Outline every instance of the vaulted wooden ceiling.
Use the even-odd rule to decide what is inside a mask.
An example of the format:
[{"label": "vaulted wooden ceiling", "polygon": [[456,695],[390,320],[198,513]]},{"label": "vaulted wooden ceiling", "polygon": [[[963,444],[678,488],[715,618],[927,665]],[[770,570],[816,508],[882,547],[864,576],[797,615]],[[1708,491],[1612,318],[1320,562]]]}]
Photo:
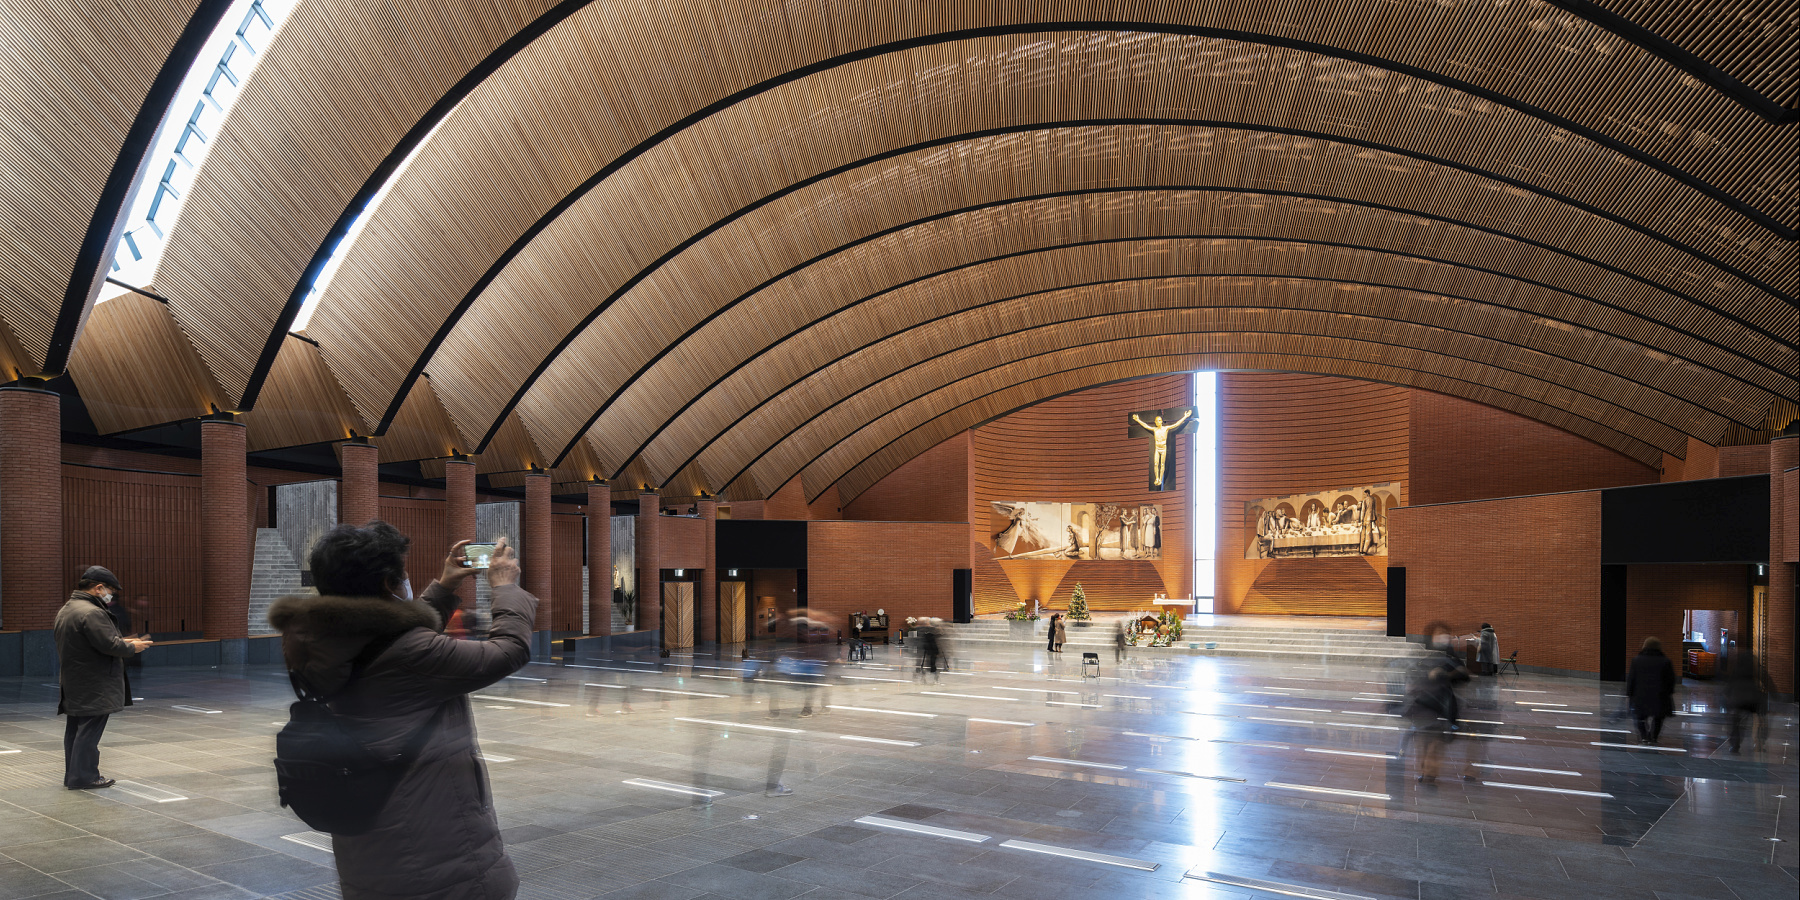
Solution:
[{"label": "vaulted wooden ceiling", "polygon": [[[497,477],[533,465],[671,490],[762,497],[798,474],[849,497],[947,435],[1032,402],[1100,382],[1198,367],[1314,371],[1419,386],[1530,415],[1649,462],[1764,420],[1800,392],[1796,151],[1795,18],[1776,4],[1723,18],[1678,2],[983,4],[881,0],[790,2],[300,2],[242,90],[189,194],[149,289],[167,303],[136,296],[92,305],[123,197],[171,88],[224,8],[217,2],[92,5],[25,0],[0,81],[0,114],[41,136],[0,157],[0,361],[24,375],[71,373],[100,429],[123,432],[224,409],[245,410],[257,449],[377,434],[389,461],[471,452]],[[343,256],[302,337],[288,332],[308,285],[355,216],[410,157]]]}]

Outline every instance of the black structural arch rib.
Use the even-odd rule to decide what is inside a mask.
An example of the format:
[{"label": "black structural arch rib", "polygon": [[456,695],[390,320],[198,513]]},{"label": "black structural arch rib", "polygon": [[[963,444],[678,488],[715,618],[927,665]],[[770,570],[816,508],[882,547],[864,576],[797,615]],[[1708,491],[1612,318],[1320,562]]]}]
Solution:
[{"label": "black structural arch rib", "polygon": [[[1035,375],[1023,380],[1009,383],[958,404],[951,409],[916,424],[879,447],[871,451],[855,463],[847,467],[827,488],[875,455],[924,425],[971,403],[1023,384],[1075,371],[1134,361],[1208,355],[1247,355],[1289,357],[1301,360],[1314,359],[1328,359],[1348,363],[1371,364],[1369,360],[1365,360],[1342,356],[1315,353],[1301,356],[1295,354],[1263,353],[1252,351],[1195,351],[1191,353],[1180,354],[1160,353],[1122,356],[1110,358],[1103,362],[1076,366]],[[1139,340],[1145,336],[1132,336],[1123,338],[1112,338],[1061,347],[1055,349],[1028,355],[985,370],[978,371],[934,386],[924,392],[891,405],[895,411],[951,386],[997,368],[1005,368],[1043,357],[1047,357],[1083,348],[1126,343]],[[1391,363],[1379,363],[1380,366],[1398,371],[1408,371],[1483,388],[1516,397],[1533,404],[1548,405],[1539,400],[1514,392],[1440,372],[1395,365]],[[723,492],[746,473],[764,456],[772,451],[794,433],[791,431],[780,439],[773,441],[756,457],[719,485],[717,490]],[[829,445],[823,448],[780,482],[784,484],[816,462],[838,445],[869,424],[865,423],[854,431],[839,436]],[[1590,422],[1602,429],[1630,440],[1650,446],[1649,442],[1631,436],[1605,423],[1571,410],[1562,410],[1572,417]],[[1234,331],[1225,332],[1209,331],[1202,332],[1170,331],[1161,334],[1176,335],[1241,334]],[[1405,347],[1430,356],[1457,359],[1438,352],[1415,347]],[[1327,372],[1312,372],[1304,368],[1289,368],[1282,371],[1327,375],[1332,374]],[[1299,335],[1303,332],[1290,332],[1272,330],[1255,332],[1257,334],[1290,334]],[[1400,382],[1390,382],[1371,379],[1363,379],[1409,388],[1413,386]],[[1012,409],[1016,411],[1036,404],[1042,400],[1035,400]],[[815,502],[823,493],[823,489],[818,493],[808,497],[807,502]],[[834,402],[828,409],[847,401],[847,397]],[[1390,346],[1406,346],[1379,342]],[[1088,388],[1077,388],[1073,393]],[[1004,413],[986,420],[1001,417]],[[1228,369],[1224,371],[1240,371]],[[1046,327],[1056,327],[1052,324]]]},{"label": "black structural arch rib", "polygon": [[[1286,48],[1360,63],[1416,77],[1510,108],[1582,137],[1690,187],[1789,241],[1800,237],[1796,231],[1719,188],[1631,146],[1571,120],[1495,91],[1414,66],[1318,43],[1232,29],[1180,26],[1165,23],[1084,21],[1080,22],[1038,22],[945,32],[865,48],[797,68],[721,98],[677,120],[610,161],[552,206],[501,253],[458,303],[425,346],[408,375],[402,381],[373,433],[384,434],[417,380],[460,319],[505,267],[557,218],[607,178],[670,137],[731,106],[791,82],[858,61],[923,46],[989,37],[1031,33],[1092,32],[1135,32],[1219,38]],[[295,294],[298,299],[341,237],[335,233],[321,246]],[[424,137],[455,104],[440,103],[409,134]],[[502,411],[479,444],[485,447],[532,380],[543,371],[541,365]],[[1785,295],[1688,247],[1652,235],[1684,252],[1701,257],[1778,296]],[[250,381],[258,390],[273,363],[273,349],[267,349]],[[404,141],[377,172],[391,172],[412,148]],[[1513,184],[1500,175],[1446,162],[1442,163]],[[341,223],[346,229],[362,205],[353,201]],[[292,299],[282,321],[290,325],[299,300]],[[1647,229],[1605,214],[1595,213],[1648,234]],[[1438,160],[1369,143],[1373,147],[1432,161]],[[276,348],[285,325],[280,322],[269,348]],[[1357,141],[1333,135],[1319,138],[1352,144]],[[1264,126],[1237,126],[1256,130],[1278,131]],[[471,84],[455,97],[458,101],[475,86]],[[583,5],[590,0],[568,0],[567,4]],[[369,181],[377,187],[382,179],[372,175]],[[1545,193],[1534,186],[1520,185],[1524,189]],[[253,391],[246,390],[246,402],[253,400]]]},{"label": "black structural arch rib", "polygon": [[1784,125],[1800,121],[1800,110],[1782,106],[1742,81],[1712,65],[1697,55],[1643,25],[1610,10],[1591,0],[1547,0],[1552,4],[1619,36],[1683,71],[1771,124]]},{"label": "black structural arch rib", "polygon": [[[482,452],[532,385],[586,328],[641,281],[703,239],[757,209],[818,182],[882,160],[935,147],[993,136],[1034,131],[1114,125],[1151,125],[1224,128],[1303,137],[1319,141],[1366,147],[1458,170],[1516,187],[1616,223],[1706,262],[1776,297],[1786,296],[1772,286],[1713,257],[1624,218],[1521,181],[1469,165],[1384,144],[1323,133],[1223,120],[1158,117],[1130,117],[1068,120],[1017,125],[952,135],[884,151],[810,176],[744,206],[701,229],[648,264],[603,299],[567,333],[526,378],[490,424],[475,452]],[[1675,294],[1736,323],[1780,342],[1785,339],[1757,325],[1688,295]],[[1613,267],[1545,245],[1548,250],[1615,271]],[[1518,236],[1496,231],[1506,238],[1536,244]],[[497,268],[484,275],[484,284],[499,273]],[[392,413],[404,399],[404,393],[395,398]],[[1675,293],[1668,285],[1652,284],[1660,290]],[[1234,190],[1228,186],[1204,186],[1212,190]],[[477,291],[472,291],[464,302],[472,304]],[[1371,204],[1326,197],[1373,208]],[[1620,271],[1638,282],[1645,279]],[[549,224],[542,219],[535,228]],[[1395,210],[1421,216],[1413,211]],[[608,404],[619,395],[616,390]],[[459,305],[459,313],[468,307]]]},{"label": "black structural arch rib", "polygon": [[[948,210],[892,226],[841,244],[783,270],[715,309],[646,362],[606,400],[556,456],[553,465],[559,465],[603,413],[678,344],[695,335],[720,316],[779,281],[852,248],[916,226],[977,211],[1055,198],[1105,194],[1170,191],[1175,192],[1213,190],[1232,193],[1324,200],[1427,218],[1558,252],[1552,248],[1469,223],[1428,214],[1319,195],[1276,190],[1168,185],[1148,185],[1131,187],[1107,187],[1020,196]],[[1206,239],[1259,240],[1327,246],[1404,257],[1478,272],[1569,296],[1648,322],[1666,330],[1749,361],[1779,375],[1785,374],[1777,367],[1752,359],[1711,337],[1645,318],[1642,314],[1609,301],[1512,274],[1437,257],[1376,246],[1265,235],[1170,235],[1158,235],[1158,240],[1189,240]],[[880,296],[947,273],[1010,258],[1069,247],[1132,242],[1148,238],[1126,237],[1048,245],[976,260],[910,278],[832,310],[769,344],[771,348],[838,314]],[[1660,346],[1652,348],[1758,390],[1772,392],[1771,388]],[[638,456],[663,429],[700,399],[696,394],[673,413],[629,455]],[[710,391],[761,354],[757,353],[732,367],[701,392]],[[1641,347],[1641,342],[1588,326],[1578,326]],[[1485,305],[1504,306],[1478,298],[1458,295],[1458,299]],[[1600,266],[1583,257],[1569,257]],[[1538,312],[1540,318],[1554,318]]]},{"label": "black structural arch rib", "polygon": [[[900,331],[885,334],[843,352],[831,359],[815,361],[810,368],[794,377],[788,383],[752,405],[730,422],[721,426],[699,447],[669,473],[671,478],[696,461],[702,453],[729,431],[788,391],[828,368],[889,339],[945,319],[1020,299],[1070,290],[1133,282],[1200,280],[1206,278],[1269,277],[1252,274],[1224,272],[1197,274],[1137,276],[1085,282],[1076,282],[1024,293],[996,297],[910,324]],[[1535,348],[1527,344],[1469,332],[1457,332],[1464,336],[1474,338],[1489,344],[1508,346],[1541,354],[1574,365],[1595,369],[1612,378],[1635,385],[1647,391],[1665,396],[1687,407],[1705,408],[1695,401],[1675,394],[1668,390],[1611,370],[1599,368],[1572,358]],[[976,344],[1027,333],[1045,327],[1119,315],[1134,315],[1140,310],[1105,312],[1076,316],[1051,322],[1033,322],[1022,327],[989,335],[974,343],[959,345],[928,356],[883,376],[883,380],[922,364]],[[1352,284],[1433,296],[1441,296],[1487,306],[1498,306],[1526,315],[1542,318],[1549,317],[1466,296],[1366,281],[1308,276],[1285,275],[1280,277],[1285,280],[1307,281],[1335,284]],[[1277,307],[1257,306],[1238,303],[1212,303],[1206,309],[1254,309],[1280,312],[1325,313],[1321,308],[1281,306]],[[1356,318],[1407,324],[1429,329],[1448,330],[1441,326],[1399,317],[1362,312],[1353,314]],[[806,329],[831,316],[880,295],[895,290],[897,286],[860,299],[856,303],[839,309],[777,340],[772,346],[786,342]],[[640,454],[675,417],[672,416],[624,460],[626,465]],[[1499,367],[1494,364],[1441,351],[1429,351],[1435,355],[1491,367]],[[1214,239],[1232,236],[1175,236],[1163,235],[1153,239],[1157,241]],[[1012,254],[997,259],[1028,255],[1083,244],[1068,244],[1055,247]],[[683,412],[702,396],[723,382],[728,375],[715,380],[706,390],[683,406]],[[1755,424],[1739,421],[1731,416],[1706,409],[1728,422],[1744,425]],[[1639,346],[1645,345],[1605,332],[1594,331],[1617,340]],[[1621,405],[1578,389],[1577,392],[1614,406]],[[1132,238],[1083,243],[1109,243],[1131,241],[1144,239]],[[982,260],[955,269],[974,267],[992,261]],[[748,360],[732,368],[733,373],[748,364]],[[1734,378],[1731,374],[1712,369],[1723,377]],[[619,471],[611,474],[611,478],[618,478],[623,472],[622,466]],[[1178,311],[1178,308],[1167,308],[1160,311]],[[912,281],[921,281],[934,275],[929,275]],[[1673,430],[1682,431],[1680,427],[1670,426]],[[1759,390],[1768,389],[1751,384]],[[1346,246],[1339,243],[1328,246]],[[749,358],[754,360],[760,353]]]},{"label": "black structural arch rib", "polygon": [[42,374],[59,375],[66,369],[84,318],[107,273],[112,252],[124,230],[131,203],[170,107],[200,52],[230,7],[232,0],[201,0],[178,37],[140,105],[100,193],[89,225],[79,244],[69,282],[47,348]]}]

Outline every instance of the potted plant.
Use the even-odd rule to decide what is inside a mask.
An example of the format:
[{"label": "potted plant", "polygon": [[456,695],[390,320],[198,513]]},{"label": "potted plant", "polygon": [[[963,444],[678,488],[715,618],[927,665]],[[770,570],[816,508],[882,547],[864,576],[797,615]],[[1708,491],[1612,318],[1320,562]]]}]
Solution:
[{"label": "potted plant", "polygon": [[1078,627],[1086,627],[1091,625],[1091,616],[1082,584],[1077,583],[1070,600],[1065,618]]},{"label": "potted plant", "polygon": [[1027,602],[1021,601],[1004,615],[1009,624],[1009,630],[1011,638],[1031,638],[1035,632],[1035,626],[1039,617],[1034,609],[1027,609]]}]

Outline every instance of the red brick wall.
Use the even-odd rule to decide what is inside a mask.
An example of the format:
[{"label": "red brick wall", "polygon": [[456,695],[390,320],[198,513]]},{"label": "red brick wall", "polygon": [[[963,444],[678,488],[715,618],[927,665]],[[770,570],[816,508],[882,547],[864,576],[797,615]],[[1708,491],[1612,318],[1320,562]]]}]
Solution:
[{"label": "red brick wall", "polygon": [[1159,561],[1110,561],[1083,566],[1080,577],[1091,609],[1123,610],[1144,608],[1157,589],[1177,598],[1192,594],[1192,436],[1178,435],[1169,450],[1179,489],[1155,493],[1146,488],[1150,440],[1126,438],[1128,415],[1137,411],[1188,406],[1192,403],[1191,376],[1174,374],[1103,386],[1047,401],[973,429],[967,536],[973,558],[975,612],[998,613],[1021,600],[1036,599],[1049,608],[1064,609],[1075,582],[1069,578],[1074,561],[992,559],[991,502],[998,501],[1159,503],[1163,508],[1163,558]]},{"label": "red brick wall", "polygon": [[553,541],[552,590],[557,601],[547,630],[559,632],[581,632],[583,616],[582,591],[582,571],[585,548],[585,516],[570,513],[551,515],[551,532]]},{"label": "red brick wall", "polygon": [[808,527],[807,574],[808,606],[812,616],[830,622],[833,629],[843,628],[849,612],[885,610],[894,624],[909,616],[951,618],[953,570],[967,566],[967,526],[960,523],[926,523],[835,521],[815,522]]},{"label": "red brick wall", "polygon": [[1522,416],[1474,402],[1421,390],[1411,390],[1410,467],[1409,503],[1419,505],[1584,490],[1658,482],[1663,476],[1658,470],[1584,438]]},{"label": "red brick wall", "polygon": [[705,564],[704,540],[705,524],[703,520],[684,516],[662,516],[659,523],[660,567],[664,569],[703,569]]},{"label": "red brick wall", "polygon": [[761,518],[772,520],[803,520],[811,518],[800,478],[795,477],[762,502]]},{"label": "red brick wall", "polygon": [[1503,656],[1518,648],[1520,664],[1597,673],[1599,662],[1600,541],[1600,492],[1590,491],[1446,505],[1399,508],[1391,513],[1390,564],[1407,568],[1407,633],[1420,634],[1432,621],[1444,621],[1457,633],[1474,631],[1484,620],[1493,624],[1501,639]]},{"label": "red brick wall", "polygon": [[[1748,608],[1750,584],[1748,569],[1741,565],[1632,565],[1627,568],[1627,627],[1626,642],[1628,653],[1634,655],[1646,637],[1654,636],[1662,641],[1666,653],[1673,657],[1680,651],[1684,610],[1742,611]],[[1703,623],[1700,630],[1711,632]]]},{"label": "red brick wall", "polygon": [[1222,613],[1378,615],[1385,614],[1385,557],[1351,557],[1329,560],[1246,560],[1246,549],[1254,537],[1254,524],[1243,520],[1246,500],[1387,482],[1400,483],[1402,503],[1407,499],[1410,400],[1406,389],[1356,380],[1300,374],[1220,373],[1220,449],[1218,554],[1215,611]]},{"label": "red brick wall", "polygon": [[1718,477],[1731,477],[1769,473],[1769,444],[1736,446],[1718,448]]},{"label": "red brick wall", "polygon": [[589,634],[606,635],[611,634],[611,613],[612,557],[610,524],[611,508],[611,487],[604,484],[591,484],[588,488],[588,501],[586,510],[589,520],[586,557],[592,570],[589,575],[591,583],[588,599],[590,610]]},{"label": "red brick wall", "polygon": [[62,466],[62,555],[60,571],[67,574],[58,599],[66,597],[79,571],[87,565],[105,565],[119,577],[125,599],[147,598],[149,613],[133,622],[136,629],[169,632],[200,630],[203,616],[196,574],[201,569],[199,476],[120,471],[76,465]]},{"label": "red brick wall", "polygon": [[345,443],[338,447],[342,472],[339,488],[339,521],[360,526],[379,515],[379,451],[373,444]]},{"label": "red brick wall", "polygon": [[866,490],[844,508],[844,518],[856,520],[889,521],[967,522],[969,514],[969,474],[972,440],[967,431],[943,442],[903,465]]},{"label": "red brick wall", "polygon": [[202,456],[201,471],[200,581],[204,637],[213,640],[236,639],[248,637],[248,600],[252,563],[252,525],[249,514],[256,499],[250,495],[246,474],[246,429],[240,422],[204,421],[201,425]]},{"label": "red brick wall", "polygon": [[63,544],[63,504],[59,501],[60,397],[53,392],[13,388],[0,390],[0,518],[9,532],[0,536],[0,570],[5,582],[0,591],[5,630],[38,630],[51,628],[56,613],[73,588],[73,573],[65,571]]}]

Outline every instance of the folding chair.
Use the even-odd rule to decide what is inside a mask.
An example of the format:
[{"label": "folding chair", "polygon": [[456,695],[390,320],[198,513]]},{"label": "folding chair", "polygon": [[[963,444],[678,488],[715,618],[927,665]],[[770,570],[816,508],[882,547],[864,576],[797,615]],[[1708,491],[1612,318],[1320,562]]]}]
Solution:
[{"label": "folding chair", "polygon": [[1497,669],[1496,676],[1505,675],[1508,664],[1512,667],[1512,673],[1516,676],[1520,674],[1516,659],[1519,650],[1514,649],[1508,658],[1504,658]]}]

